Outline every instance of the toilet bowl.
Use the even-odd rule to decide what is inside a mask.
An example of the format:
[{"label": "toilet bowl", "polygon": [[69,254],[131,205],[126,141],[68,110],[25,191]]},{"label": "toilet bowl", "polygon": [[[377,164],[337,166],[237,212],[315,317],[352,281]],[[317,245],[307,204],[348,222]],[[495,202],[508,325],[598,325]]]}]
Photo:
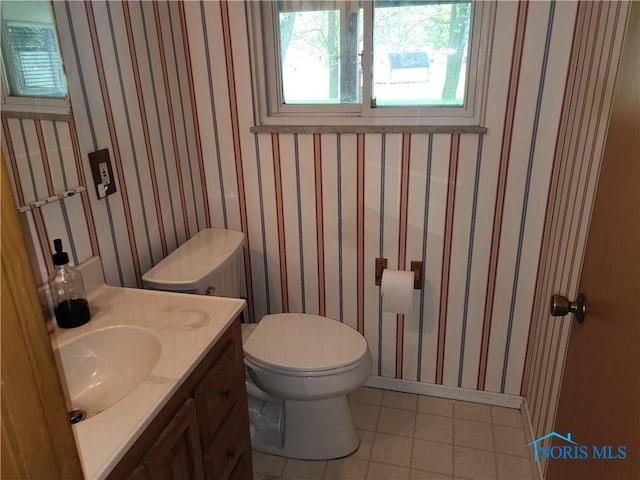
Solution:
[{"label": "toilet bowl", "polygon": [[[243,325],[243,339],[252,447],[256,450],[287,457],[305,459],[331,459],[345,456],[358,449],[359,439],[347,401],[347,394],[361,386],[371,373],[372,360],[366,340],[359,332],[345,324],[322,316],[300,313],[265,315],[257,324]],[[240,266],[244,235],[240,232],[218,229],[205,229],[194,236],[151,269],[142,277],[145,288],[189,293],[241,297]]]},{"label": "toilet bowl", "polygon": [[[280,424],[260,425],[256,413],[250,408],[254,449],[293,458],[310,459],[326,459],[343,457],[355,451],[359,444],[359,438],[352,419],[346,395],[361,386],[370,374],[372,363],[366,340],[356,330],[339,322],[317,315],[290,313],[265,316],[244,343],[245,357],[249,383],[270,395],[259,400],[276,412]],[[255,399],[259,394],[249,386],[247,392]]]}]

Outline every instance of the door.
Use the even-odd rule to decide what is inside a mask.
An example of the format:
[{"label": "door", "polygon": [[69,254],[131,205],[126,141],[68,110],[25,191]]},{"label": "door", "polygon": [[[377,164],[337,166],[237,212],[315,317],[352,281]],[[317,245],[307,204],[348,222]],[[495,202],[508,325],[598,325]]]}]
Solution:
[{"label": "door", "polygon": [[1,215],[2,221],[0,245],[1,267],[1,298],[0,359],[2,380],[1,397],[0,477],[4,479],[20,479],[41,478],[66,480],[83,478],[81,463],[65,407],[62,384],[59,379],[49,338],[40,306],[25,244],[20,228],[17,212],[4,160],[0,154],[1,200]]},{"label": "door", "polygon": [[[617,80],[612,113],[593,212],[579,290],[586,295],[587,312],[584,324],[574,322],[572,326],[554,432],[563,435],[571,432],[571,437],[581,448],[570,450],[579,459],[561,458],[548,460],[547,479],[638,479],[640,475],[640,198],[640,3],[633,3],[622,58]],[[565,441],[554,442],[554,446],[569,446]]]}]

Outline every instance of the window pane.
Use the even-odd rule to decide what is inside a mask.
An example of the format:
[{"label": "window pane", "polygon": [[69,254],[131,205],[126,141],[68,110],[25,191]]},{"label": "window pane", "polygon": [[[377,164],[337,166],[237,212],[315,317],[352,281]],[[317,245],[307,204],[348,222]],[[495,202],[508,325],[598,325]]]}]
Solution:
[{"label": "window pane", "polygon": [[405,1],[376,1],[374,7],[373,48],[374,53],[373,70],[373,94],[376,106],[463,106],[467,68],[467,54],[469,39],[469,28],[472,11],[471,2],[455,2],[449,3],[418,1],[409,3]]},{"label": "window pane", "polygon": [[[326,2],[296,2],[297,9],[289,8],[294,2],[279,2],[279,38],[282,72],[283,100],[285,104],[321,104],[359,103],[361,99],[361,81],[360,58],[358,54],[361,50],[362,38],[362,16],[356,2],[327,2],[332,8],[323,8]],[[302,11],[301,5],[309,7]]]},{"label": "window pane", "polygon": [[8,83],[9,95],[20,96],[66,98],[66,85],[51,7],[49,1],[31,1],[27,2],[4,0],[2,4],[2,53]]}]

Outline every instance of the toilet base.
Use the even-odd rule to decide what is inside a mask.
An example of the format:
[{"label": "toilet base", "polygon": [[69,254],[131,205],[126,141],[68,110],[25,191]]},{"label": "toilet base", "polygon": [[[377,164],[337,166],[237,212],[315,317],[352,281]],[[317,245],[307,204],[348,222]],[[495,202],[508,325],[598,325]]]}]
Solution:
[{"label": "toilet base", "polygon": [[360,440],[352,418],[346,395],[313,401],[306,401],[284,400],[282,404],[284,428],[279,442],[274,440],[266,442],[253,435],[251,440],[253,449],[263,452],[291,458],[310,460],[325,460],[343,457],[352,453],[358,448]]}]

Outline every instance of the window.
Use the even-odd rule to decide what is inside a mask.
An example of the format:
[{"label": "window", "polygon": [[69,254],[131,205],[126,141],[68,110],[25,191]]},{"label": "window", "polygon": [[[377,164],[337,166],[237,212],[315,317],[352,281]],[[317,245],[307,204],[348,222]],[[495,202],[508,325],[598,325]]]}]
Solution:
[{"label": "window", "polygon": [[256,124],[264,125],[480,125],[482,120],[483,92],[494,5],[488,2],[405,0],[349,1],[316,0],[295,1],[252,2],[253,68],[256,97]]},{"label": "window", "polygon": [[3,74],[2,90],[3,110],[43,113],[68,113],[67,88],[51,4],[47,1],[17,1],[3,0],[1,4],[2,14],[2,56]]}]

